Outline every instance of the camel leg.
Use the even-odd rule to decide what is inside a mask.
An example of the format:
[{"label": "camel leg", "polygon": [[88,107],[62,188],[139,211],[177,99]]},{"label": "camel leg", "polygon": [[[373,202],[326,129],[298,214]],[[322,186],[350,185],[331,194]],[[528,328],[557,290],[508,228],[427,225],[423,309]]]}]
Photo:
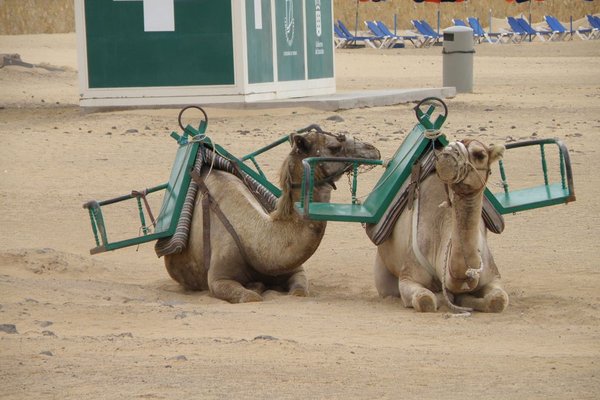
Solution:
[{"label": "camel leg", "polygon": [[291,275],[287,282],[288,290],[288,294],[291,295],[301,297],[307,297],[309,293],[308,290],[308,280],[302,267],[300,267],[299,270]]},{"label": "camel leg", "polygon": [[380,296],[384,298],[389,296],[396,297],[400,297],[400,294],[398,286],[398,278],[390,272],[385,266],[378,252],[377,251],[374,267],[374,273],[375,285],[378,292]]},{"label": "camel leg", "polygon": [[262,296],[254,291],[246,289],[243,285],[236,281],[229,279],[220,279],[209,282],[209,288],[212,295],[217,298],[228,301],[231,303],[236,303],[255,302],[262,301]]},{"label": "camel leg", "polygon": [[420,284],[416,282],[404,279],[399,279],[398,285],[401,298],[405,307],[412,307],[419,312],[435,312],[437,309],[437,303],[435,294]]},{"label": "camel leg", "polygon": [[499,313],[504,311],[508,305],[509,301],[508,295],[503,289],[499,280],[495,280],[474,294],[464,294],[457,297],[457,302],[460,306],[472,308],[472,309],[483,312],[490,312]]},{"label": "camel leg", "polygon": [[262,301],[262,296],[254,291],[245,288],[240,281],[248,283],[243,274],[236,274],[237,271],[242,271],[246,268],[245,264],[240,255],[235,244],[227,246],[222,240],[221,246],[215,246],[210,262],[210,267],[208,273],[208,285],[211,295],[217,298],[233,303],[241,303],[255,301]]}]

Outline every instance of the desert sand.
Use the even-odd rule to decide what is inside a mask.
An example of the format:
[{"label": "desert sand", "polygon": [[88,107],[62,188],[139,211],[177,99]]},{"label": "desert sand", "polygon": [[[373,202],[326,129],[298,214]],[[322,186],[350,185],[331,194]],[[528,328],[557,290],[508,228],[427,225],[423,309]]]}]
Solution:
[{"label": "desert sand", "polygon": [[[268,292],[263,303],[231,304],[212,298],[205,292],[186,292],[170,279],[150,244],[92,256],[93,237],[83,202],[92,199],[105,199],[166,181],[176,148],[168,133],[177,128],[177,109],[135,110],[83,114],[78,107],[75,34],[0,36],[0,53],[19,53],[25,61],[64,67],[62,71],[8,67],[0,69],[0,390],[2,399],[440,399],[487,398],[510,399],[595,399],[600,395],[600,203],[600,141],[600,41],[476,46],[474,94],[460,94],[448,101],[450,113],[443,132],[451,139],[477,138],[489,144],[547,136],[562,138],[571,151],[577,202],[505,216],[507,228],[501,235],[488,236],[510,300],[509,308],[502,314],[475,313],[468,318],[448,316],[447,308],[425,315],[403,307],[398,299],[381,299],[375,290],[371,270],[376,250],[359,224],[330,223],[321,247],[305,265],[312,286],[309,298],[299,298]],[[411,103],[394,106],[331,112],[308,109],[239,110],[208,108],[210,137],[239,156],[313,122],[332,132],[353,134],[378,146],[385,158],[391,155],[415,123]],[[442,86],[441,47],[426,49],[371,50],[361,49],[336,51],[336,67],[338,90]],[[262,162],[273,179],[287,149],[270,152]],[[115,231],[137,230],[136,220],[117,217],[113,222]],[[517,157],[517,165],[538,165],[538,157]],[[378,179],[380,169],[364,174],[366,188]],[[347,196],[348,188],[343,182],[335,196]],[[498,192],[498,175],[490,185]]]}]

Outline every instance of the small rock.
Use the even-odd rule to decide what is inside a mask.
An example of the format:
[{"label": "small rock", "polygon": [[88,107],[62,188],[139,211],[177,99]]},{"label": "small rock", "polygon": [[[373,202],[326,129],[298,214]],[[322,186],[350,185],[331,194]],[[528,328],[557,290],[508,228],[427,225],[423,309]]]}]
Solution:
[{"label": "small rock", "polygon": [[53,356],[53,353],[50,351],[43,351],[39,353],[40,355]]},{"label": "small rock", "polygon": [[169,360],[180,361],[188,361],[187,357],[184,355],[180,355],[173,357],[169,358]]},{"label": "small rock", "polygon": [[106,132],[105,136],[106,135],[112,135],[112,132]]},{"label": "small rock", "polygon": [[41,327],[47,327],[53,324],[53,322],[51,321],[36,321],[37,324]]},{"label": "small rock", "polygon": [[114,336],[119,337],[125,338],[123,337],[133,338],[133,334],[130,332],[123,332],[125,333],[121,333]]},{"label": "small rock", "polygon": [[344,120],[341,116],[337,115],[334,115],[327,117],[326,120],[337,122],[343,122]]},{"label": "small rock", "polygon": [[138,130],[136,129],[129,129],[124,133],[138,133]]},{"label": "small rock", "polygon": [[147,126],[146,125],[144,129],[147,130],[151,130],[151,128]]},{"label": "small rock", "polygon": [[268,335],[260,335],[258,336],[257,336],[253,339],[254,341],[259,340],[275,341],[279,340],[278,338]]},{"label": "small rock", "polygon": [[513,125],[509,128],[512,129],[516,129],[516,127],[517,126]]},{"label": "small rock", "polygon": [[56,337],[56,334],[54,332],[47,330],[43,330],[45,331],[42,331],[43,336],[47,336]]},{"label": "small rock", "polygon": [[117,129],[117,127],[116,126],[112,126],[111,129]]},{"label": "small rock", "polygon": [[4,332],[10,334],[18,334],[16,327],[16,325],[12,324],[0,324],[0,332]]},{"label": "small rock", "polygon": [[479,131],[486,131],[488,130],[484,127],[481,127],[480,126]]}]

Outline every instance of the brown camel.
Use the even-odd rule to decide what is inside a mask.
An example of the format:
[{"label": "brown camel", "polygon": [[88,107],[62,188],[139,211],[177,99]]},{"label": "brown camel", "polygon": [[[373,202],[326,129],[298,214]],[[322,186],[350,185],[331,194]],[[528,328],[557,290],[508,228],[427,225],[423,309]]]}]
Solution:
[{"label": "brown camel", "polygon": [[[375,284],[380,295],[401,297],[404,306],[423,312],[435,312],[440,302],[446,300],[451,308],[462,310],[467,308],[487,312],[501,312],[508,306],[508,295],[501,287],[499,273],[487,243],[485,226],[481,217],[483,194],[490,171],[490,165],[502,157],[505,149],[502,145],[488,147],[476,140],[466,140],[461,142],[453,142],[440,151],[436,151],[436,174],[432,174],[422,182],[412,209],[405,209],[396,223],[390,237],[378,247],[375,264]],[[452,297],[458,306],[452,304]]]},{"label": "brown camel", "polygon": [[[291,138],[292,149],[283,163],[280,173],[280,184],[282,191],[275,210],[270,214],[266,213],[251,193],[237,177],[222,171],[212,170],[204,179],[210,193],[232,225],[240,240],[243,252],[212,210],[210,236],[212,251],[210,266],[203,264],[203,232],[201,196],[197,199],[192,219],[188,246],[181,254],[165,256],[165,265],[171,277],[189,290],[209,290],[213,296],[234,303],[262,300],[261,292],[269,287],[280,288],[294,295],[303,296],[308,295],[308,282],[302,265],[316,250],[325,232],[326,222],[306,220],[293,207],[300,197],[300,184],[302,177],[302,159],[309,157],[332,157],[379,158],[379,152],[374,146],[345,136],[313,131],[302,134],[293,134]],[[334,162],[319,163],[315,175],[314,201],[328,202],[334,185],[348,167],[346,163]]]}]

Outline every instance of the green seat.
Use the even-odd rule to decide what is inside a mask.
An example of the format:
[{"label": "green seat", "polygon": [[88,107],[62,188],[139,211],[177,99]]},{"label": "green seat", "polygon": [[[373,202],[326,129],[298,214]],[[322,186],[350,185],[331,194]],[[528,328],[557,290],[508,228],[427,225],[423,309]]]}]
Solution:
[{"label": "green seat", "polygon": [[[198,131],[189,125],[185,130],[184,135],[180,136],[174,133],[171,135],[178,141],[179,145],[168,182],[145,190],[145,194],[164,191],[163,201],[159,214],[156,219],[156,223],[153,229],[147,226],[146,221],[147,215],[143,212],[142,198],[134,193],[103,201],[89,201],[83,205],[89,212],[93,233],[95,238],[96,246],[90,250],[91,254],[99,253],[148,242],[173,235],[177,226],[191,178],[190,172],[195,162],[201,141],[187,141],[188,137],[193,137],[204,133],[207,124],[201,124]],[[106,226],[102,211],[102,207],[136,198],[141,226],[141,236],[128,239],[111,242],[108,237]]]},{"label": "green seat", "polygon": [[[504,190],[503,192],[492,194],[487,188],[485,194],[499,213],[504,214],[511,213],[571,202],[575,200],[574,186],[569,153],[564,143],[556,139],[540,139],[535,140],[506,144],[506,150],[535,146],[539,146],[541,174],[544,184],[517,190],[510,190],[504,167],[505,161],[500,159],[499,168]],[[554,145],[558,148],[559,156],[559,168],[560,182],[550,182],[546,157],[546,145]]]},{"label": "green seat", "polygon": [[[377,223],[383,215],[401,187],[410,176],[413,164],[422,156],[431,144],[432,140],[425,137],[425,129],[421,124],[417,124],[402,143],[387,165],[385,171],[371,192],[362,204],[326,203],[311,202],[310,198],[312,191],[306,190],[301,202],[297,203],[296,207],[300,213],[311,219],[318,220],[370,223]],[[319,162],[318,158],[304,160],[309,164],[315,164]],[[447,144],[446,139],[442,136],[437,139],[443,144]],[[365,160],[355,159],[354,164],[364,164]],[[375,164],[369,160],[368,164]],[[357,188],[353,187],[353,192]]]}]

